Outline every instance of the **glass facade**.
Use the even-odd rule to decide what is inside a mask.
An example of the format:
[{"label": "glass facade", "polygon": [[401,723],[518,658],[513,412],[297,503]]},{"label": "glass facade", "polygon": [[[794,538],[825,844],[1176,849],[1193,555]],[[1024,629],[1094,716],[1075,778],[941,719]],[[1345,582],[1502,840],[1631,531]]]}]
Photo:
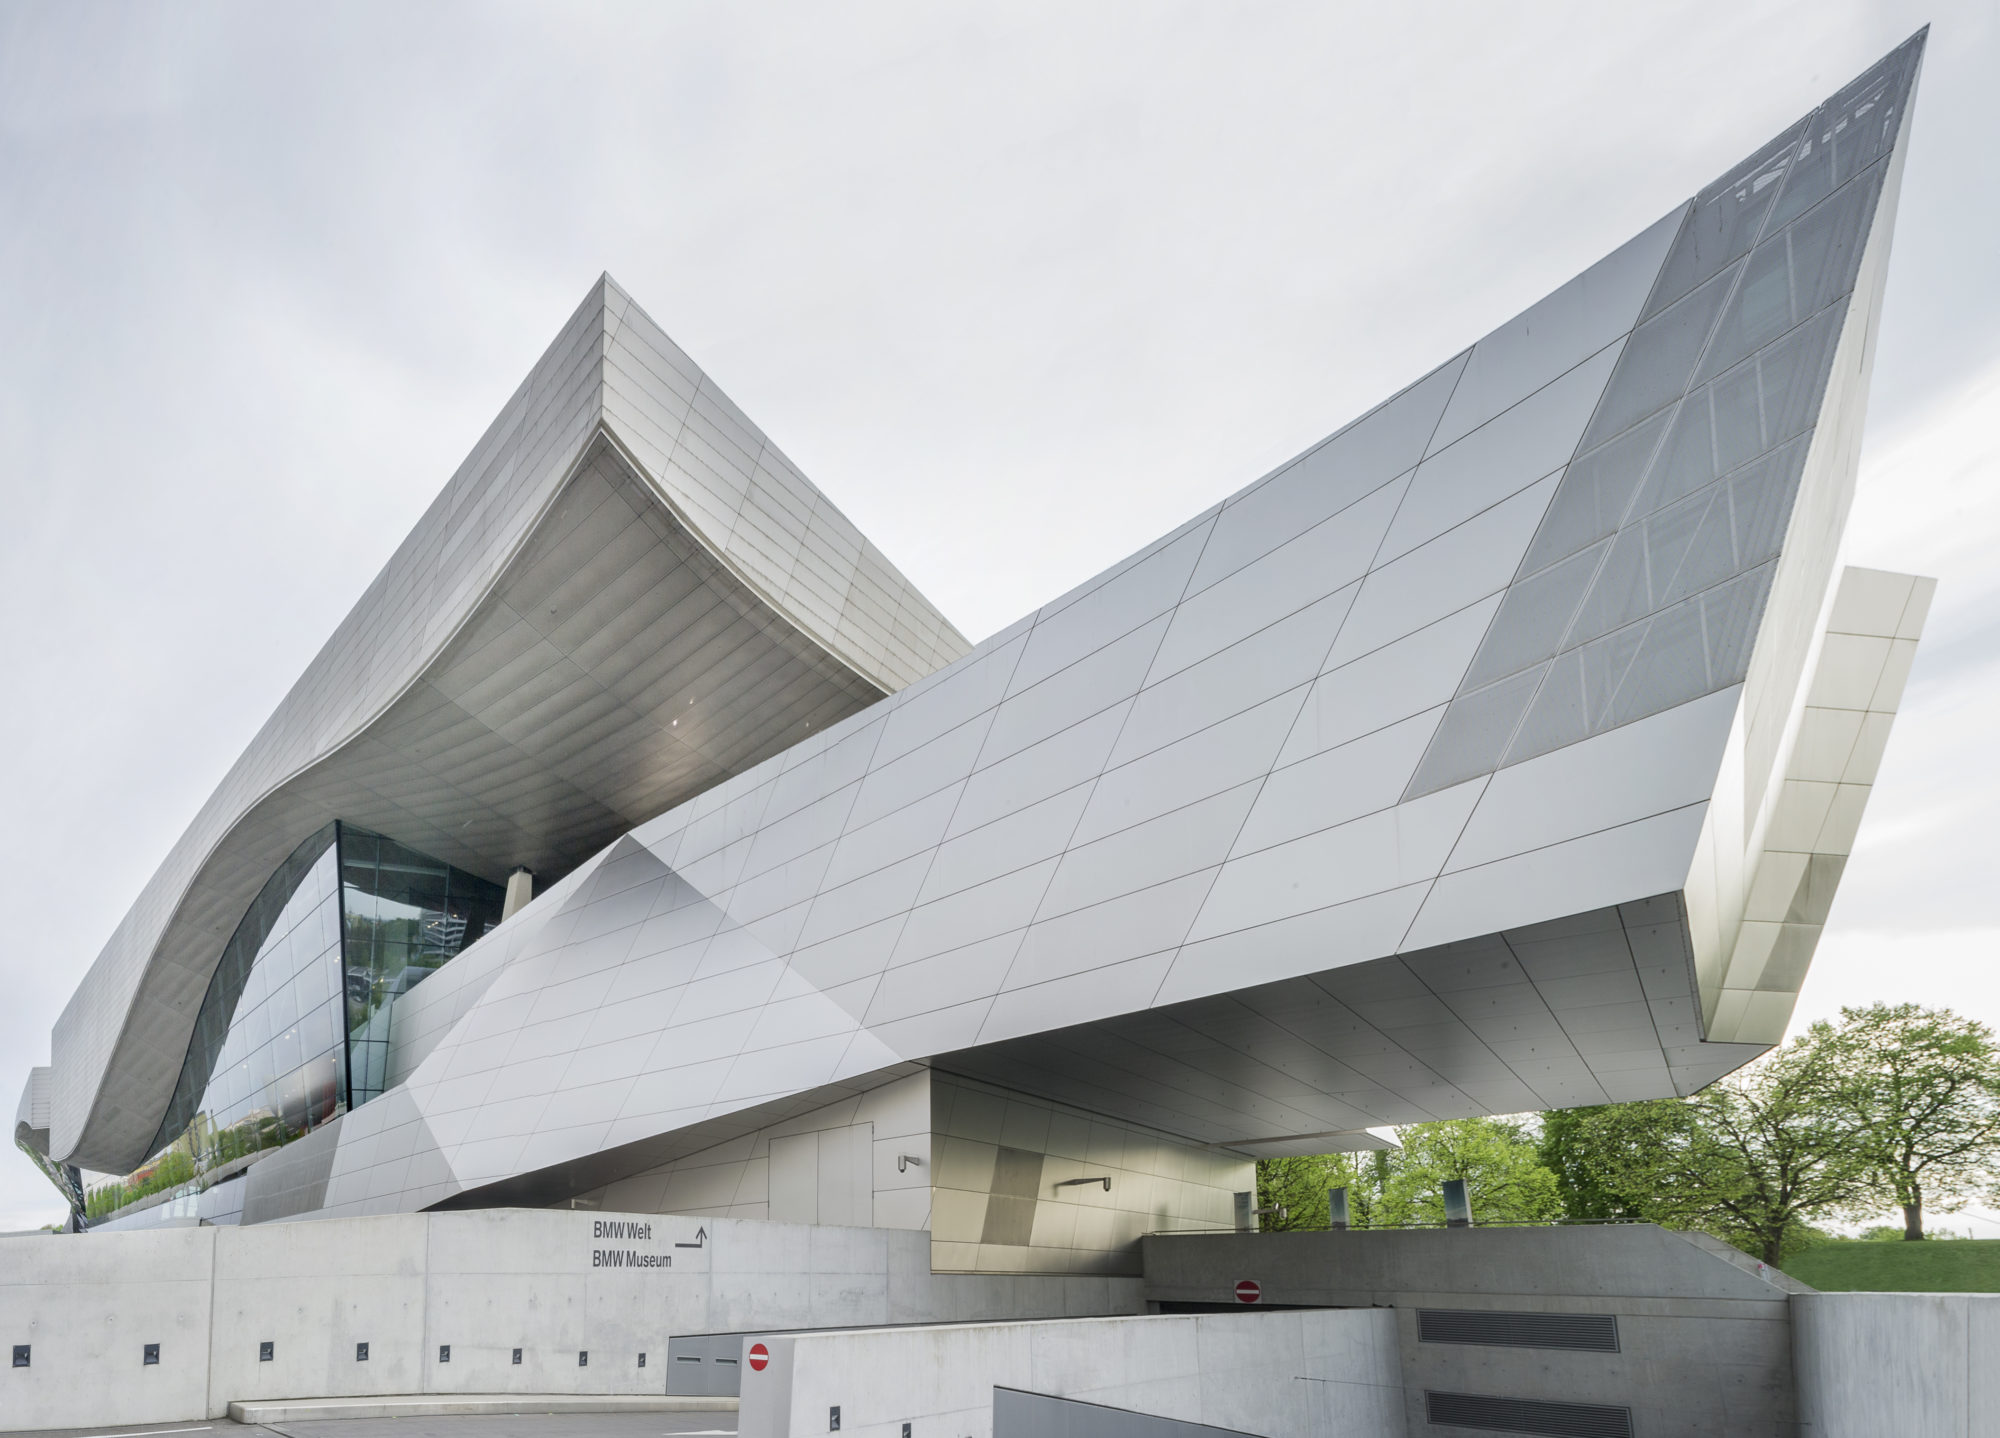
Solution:
[{"label": "glass facade", "polygon": [[95,1187],[86,1199],[87,1214],[96,1219],[157,1193],[190,1194],[238,1174],[260,1152],[286,1144],[383,1091],[394,1000],[501,921],[504,889],[363,829],[332,823],[301,844],[264,886],[226,945],[200,1010],[182,1070],[148,1162],[122,1179]]},{"label": "glass facade", "polygon": [[345,991],[349,1093],[356,1106],[380,1094],[386,1086],[391,1017],[395,1000],[501,921],[504,889],[378,835],[343,824],[340,833],[340,871],[345,913]]},{"label": "glass facade", "polygon": [[73,1216],[66,1226],[66,1231],[75,1231],[79,1227],[78,1219],[85,1211],[86,1197],[80,1171],[74,1165],[58,1164],[41,1153],[24,1140],[17,1139],[17,1147],[44,1173],[63,1195],[71,1210]]},{"label": "glass facade", "polygon": [[1540,755],[1742,682],[1800,484],[1837,344],[1914,75],[1916,49],[1901,48],[1696,200],[1678,234],[1639,324],[1624,345],[1593,417],[1508,591],[1404,798],[1410,799]]},{"label": "glass facade", "polygon": [[198,1166],[206,1169],[251,1152],[277,1146],[330,1120],[346,1104],[339,1000],[340,928],[334,845],[328,843],[289,897],[249,972],[190,1130]]}]

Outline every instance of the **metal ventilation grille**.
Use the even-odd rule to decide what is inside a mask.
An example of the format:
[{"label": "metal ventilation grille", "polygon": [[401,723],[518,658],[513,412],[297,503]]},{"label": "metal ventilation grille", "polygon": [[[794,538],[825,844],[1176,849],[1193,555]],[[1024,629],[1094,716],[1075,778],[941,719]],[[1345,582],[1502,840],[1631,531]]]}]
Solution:
[{"label": "metal ventilation grille", "polygon": [[1633,1438],[1630,1408],[1426,1391],[1427,1419],[1432,1425],[1445,1425],[1558,1438]]},{"label": "metal ventilation grille", "polygon": [[1616,1316],[1528,1312],[1419,1309],[1418,1316],[1419,1337],[1421,1342],[1573,1350],[1616,1353],[1620,1352]]}]

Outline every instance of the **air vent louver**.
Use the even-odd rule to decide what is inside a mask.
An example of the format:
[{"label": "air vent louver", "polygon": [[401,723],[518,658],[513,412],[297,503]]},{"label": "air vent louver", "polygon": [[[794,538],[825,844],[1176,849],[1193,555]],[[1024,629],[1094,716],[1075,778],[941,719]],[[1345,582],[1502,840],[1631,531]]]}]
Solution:
[{"label": "air vent louver", "polygon": [[1477,1395],[1426,1391],[1427,1421],[1434,1424],[1561,1438],[1633,1438],[1630,1408]]},{"label": "air vent louver", "polygon": [[1420,1342],[1573,1350],[1614,1353],[1620,1351],[1616,1317],[1605,1315],[1470,1310],[1422,1310],[1417,1313]]}]

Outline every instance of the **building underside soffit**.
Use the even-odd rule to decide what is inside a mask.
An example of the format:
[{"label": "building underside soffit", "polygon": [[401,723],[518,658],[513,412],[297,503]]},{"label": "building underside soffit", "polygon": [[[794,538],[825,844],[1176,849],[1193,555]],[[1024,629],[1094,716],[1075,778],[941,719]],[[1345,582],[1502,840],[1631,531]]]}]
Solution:
[{"label": "building underside soffit", "polygon": [[521,865],[552,881],[632,827],[879,699],[883,693],[777,615],[683,526],[613,445],[600,435],[499,581],[414,684],[356,737],[254,805],[209,857],[164,936],[140,992],[149,1043],[124,1045],[134,1075],[120,1081],[138,1151],[96,1154],[94,1165],[119,1171],[142,1158],[185,1054],[187,1034],[223,944],[279,857],[335,818],[370,829],[497,883]]}]

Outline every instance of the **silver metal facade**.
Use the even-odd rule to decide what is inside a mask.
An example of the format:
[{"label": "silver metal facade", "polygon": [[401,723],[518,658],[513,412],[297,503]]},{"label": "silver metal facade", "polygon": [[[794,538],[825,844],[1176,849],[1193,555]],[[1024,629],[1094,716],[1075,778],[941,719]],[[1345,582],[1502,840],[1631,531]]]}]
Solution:
[{"label": "silver metal facade", "polygon": [[[878,700],[829,684],[810,734],[773,729],[700,776],[701,792],[625,824],[609,797],[569,830],[596,854],[399,1006],[391,1090],[343,1119],[324,1194],[328,1213],[561,1199],[930,1065],[1248,1155],[1346,1148],[1383,1123],[1690,1093],[1779,1039],[1866,797],[1930,596],[1929,580],[1838,568],[1921,36],[1562,290],[1298,458],[958,658],[940,637],[897,672],[870,671]],[[497,576],[463,612],[501,594],[508,611],[456,628],[417,666],[444,700],[502,682],[499,663],[458,692],[444,675],[537,614],[546,585]],[[569,441],[598,512],[662,463],[634,446],[605,398],[613,439]],[[318,807],[462,862],[431,837],[341,806],[396,801],[415,771],[381,764],[377,787],[320,785]],[[542,692],[524,731],[561,726],[588,688]],[[530,536],[510,554],[561,541],[496,501],[481,520]],[[644,654],[607,645],[597,685],[613,691]],[[576,750],[563,781],[587,791],[608,757]],[[80,1119],[63,1128],[60,1030],[56,1147],[78,1152]],[[801,660],[857,659],[820,630]],[[390,819],[437,823],[450,811],[442,797]],[[716,743],[770,710],[746,700]],[[124,1013],[109,998],[80,995],[71,1012]],[[132,1090],[106,1084],[104,1129]]]},{"label": "silver metal facade", "polygon": [[53,1149],[88,1167],[121,1172],[146,1156],[221,945],[269,874],[297,842],[334,817],[358,823],[498,882],[517,864],[558,876],[641,820],[964,653],[965,641],[607,276],[600,282],[177,843],[85,978],[53,1032]]}]

